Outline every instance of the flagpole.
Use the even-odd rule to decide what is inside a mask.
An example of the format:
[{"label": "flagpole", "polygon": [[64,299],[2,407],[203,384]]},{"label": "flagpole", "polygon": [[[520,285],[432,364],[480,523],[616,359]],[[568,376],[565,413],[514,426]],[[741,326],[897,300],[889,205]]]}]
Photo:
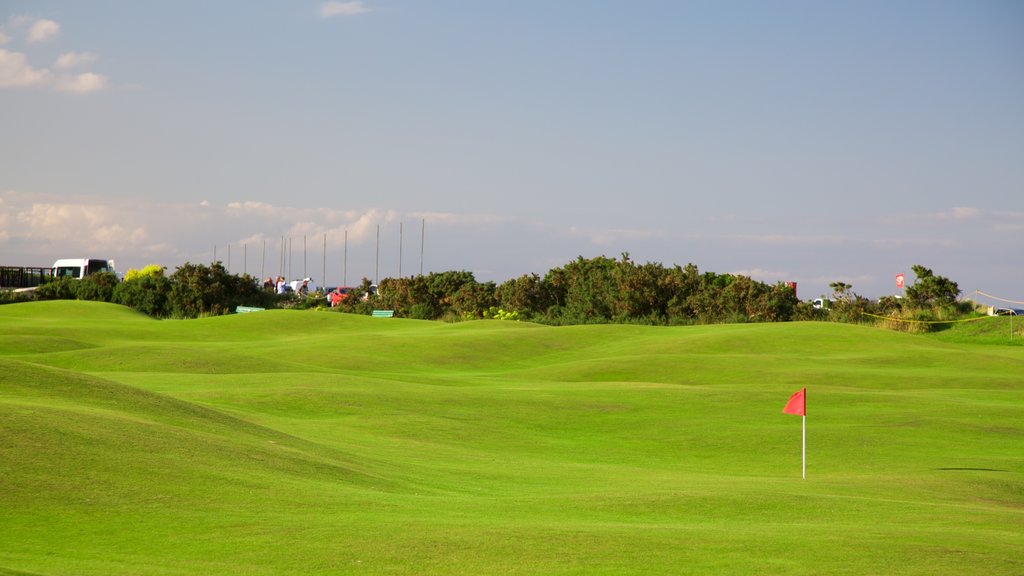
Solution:
[{"label": "flagpole", "polygon": [[806,414],[802,418],[802,478],[806,480]]},{"label": "flagpole", "polygon": [[783,409],[784,414],[800,415],[802,418],[802,478],[806,480],[806,386],[799,391],[793,394]]}]

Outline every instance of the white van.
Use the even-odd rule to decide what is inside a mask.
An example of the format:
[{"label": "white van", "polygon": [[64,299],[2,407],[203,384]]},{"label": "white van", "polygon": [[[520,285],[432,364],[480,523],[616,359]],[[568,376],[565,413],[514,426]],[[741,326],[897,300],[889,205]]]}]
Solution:
[{"label": "white van", "polygon": [[52,268],[52,274],[55,279],[64,278],[81,279],[93,273],[100,272],[107,272],[116,273],[114,260],[81,258],[79,259],[60,259],[55,262]]}]

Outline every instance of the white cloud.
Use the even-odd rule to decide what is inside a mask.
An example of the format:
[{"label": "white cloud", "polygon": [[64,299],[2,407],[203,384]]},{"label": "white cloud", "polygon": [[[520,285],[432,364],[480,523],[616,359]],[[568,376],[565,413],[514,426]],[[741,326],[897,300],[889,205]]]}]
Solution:
[{"label": "white cloud", "polygon": [[43,86],[50,84],[52,80],[52,73],[45,69],[36,69],[31,66],[24,54],[0,49],[0,88]]},{"label": "white cloud", "polygon": [[86,94],[99,91],[106,89],[108,82],[107,76],[87,72],[75,75],[63,75],[58,78],[55,83],[55,87],[58,91],[79,94]]},{"label": "white cloud", "polygon": [[108,80],[106,76],[89,72],[77,74],[64,74],[56,75],[48,69],[42,68],[38,69],[31,66],[25,54],[0,49],[0,88],[49,88],[62,92],[78,94],[87,94],[103,90],[108,87]]},{"label": "white cloud", "polygon": [[68,52],[60,55],[55,64],[55,68],[59,70],[65,70],[77,68],[93,63],[97,58],[95,54],[84,52]]},{"label": "white cloud", "polygon": [[327,2],[321,5],[320,10],[320,18],[325,19],[333,17],[348,17],[370,12],[370,8],[363,2],[359,0],[353,0],[344,2],[332,1]]},{"label": "white cloud", "polygon": [[[70,73],[71,70],[83,68],[97,61],[97,55],[89,52],[63,52],[53,65],[58,74],[47,68],[35,68],[30,64],[28,56],[23,53],[0,49],[0,88],[38,88],[73,94],[88,94],[108,89],[109,82],[106,76],[86,70],[80,73]],[[0,30],[0,45],[12,40],[5,30],[22,30],[28,28],[26,40],[28,44],[37,44],[49,41],[59,34],[60,25],[54,21],[46,19],[32,19],[26,15],[8,18],[8,24]]]},{"label": "white cloud", "polygon": [[38,19],[29,27],[28,36],[28,41],[30,44],[35,43],[40,43],[48,41],[55,37],[59,33],[60,27],[58,23],[54,21],[46,19]]},{"label": "white cloud", "polygon": [[228,204],[228,207],[234,210],[265,212],[273,210],[274,206],[268,203],[251,201],[239,202],[235,201]]}]

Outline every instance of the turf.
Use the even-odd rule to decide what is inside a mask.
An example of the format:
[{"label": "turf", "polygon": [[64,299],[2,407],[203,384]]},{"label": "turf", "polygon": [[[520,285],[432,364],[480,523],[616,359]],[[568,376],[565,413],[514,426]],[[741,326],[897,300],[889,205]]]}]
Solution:
[{"label": "turf", "polygon": [[[800,323],[667,328],[620,326],[547,327],[499,320],[449,324],[304,311],[278,311],[186,321],[156,321],[117,306],[84,302],[39,302],[0,306],[0,575],[101,574],[884,574],[1024,574],[1024,346],[973,343],[967,333],[920,337],[848,324]],[[805,385],[808,389],[808,479],[800,479],[800,418],[780,413],[788,396]]]}]

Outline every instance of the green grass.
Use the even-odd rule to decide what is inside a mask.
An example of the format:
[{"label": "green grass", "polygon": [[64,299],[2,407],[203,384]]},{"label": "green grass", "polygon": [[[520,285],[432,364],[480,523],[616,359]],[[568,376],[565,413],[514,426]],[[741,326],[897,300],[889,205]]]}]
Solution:
[{"label": "green grass", "polygon": [[[624,326],[551,327],[496,321],[447,324],[302,311],[279,311],[186,321],[156,321],[116,306],[82,302],[42,302],[0,306],[0,575],[221,574],[1024,574],[1024,348],[955,333],[916,336],[852,325],[805,323],[667,328]],[[800,418],[780,414],[787,397],[804,385],[808,388],[808,479],[800,479]]]},{"label": "green grass", "polygon": [[1004,316],[992,317],[984,316],[974,320],[945,325],[941,325],[944,329],[938,331],[933,336],[939,340],[951,342],[979,344],[992,344],[1002,346],[1024,346],[1024,317],[1016,317]]}]

